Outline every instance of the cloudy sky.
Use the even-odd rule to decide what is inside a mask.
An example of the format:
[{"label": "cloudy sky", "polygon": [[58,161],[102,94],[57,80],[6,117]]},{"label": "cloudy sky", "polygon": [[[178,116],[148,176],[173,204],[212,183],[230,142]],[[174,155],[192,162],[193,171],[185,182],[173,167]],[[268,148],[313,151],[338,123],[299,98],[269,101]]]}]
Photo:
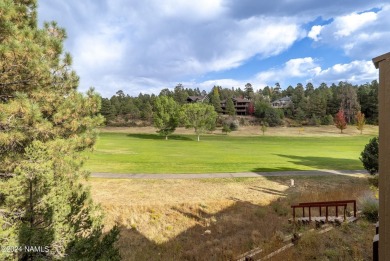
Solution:
[{"label": "cloudy sky", "polygon": [[378,74],[370,59],[390,51],[390,4],[380,0],[332,0],[324,1],[302,0],[281,0],[267,1],[245,0],[146,0],[142,1],[134,0],[40,0],[39,5],[39,22],[55,20],[67,30],[68,36],[65,45],[67,51],[71,53],[74,59],[74,68],[81,77],[80,90],[84,91],[93,86],[105,97],[110,97],[119,89],[131,95],[142,93],[157,93],[164,88],[172,88],[180,82],[186,87],[209,90],[215,85],[226,87],[243,87],[248,81],[257,89],[279,82],[282,88],[299,83],[305,84],[310,81],[316,86],[322,82],[331,83],[346,81],[356,84],[368,82],[377,78]]}]

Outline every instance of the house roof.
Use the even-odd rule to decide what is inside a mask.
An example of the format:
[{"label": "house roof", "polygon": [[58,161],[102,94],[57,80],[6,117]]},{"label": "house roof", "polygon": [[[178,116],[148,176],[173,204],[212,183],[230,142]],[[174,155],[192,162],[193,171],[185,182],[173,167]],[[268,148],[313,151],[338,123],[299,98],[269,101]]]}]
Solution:
[{"label": "house roof", "polygon": [[[250,103],[251,101],[245,98],[239,98],[233,97],[232,100],[236,102],[245,103]],[[221,103],[226,103],[227,100],[225,99],[226,100],[221,100]]]},{"label": "house roof", "polygon": [[272,102],[281,102],[285,101],[286,102],[291,101],[291,97],[287,96],[284,97],[279,99]]},{"label": "house roof", "polygon": [[196,101],[201,100],[201,101],[207,96],[188,96],[187,100]]}]

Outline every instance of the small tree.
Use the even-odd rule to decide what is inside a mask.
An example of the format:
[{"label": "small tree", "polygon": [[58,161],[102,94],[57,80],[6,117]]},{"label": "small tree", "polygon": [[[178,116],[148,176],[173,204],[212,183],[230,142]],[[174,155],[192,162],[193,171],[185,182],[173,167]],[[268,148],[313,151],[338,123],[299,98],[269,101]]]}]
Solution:
[{"label": "small tree", "polygon": [[214,106],[215,110],[217,113],[221,113],[222,112],[221,103],[219,92],[219,90],[218,86],[214,86],[212,90],[212,94],[210,96],[210,101],[213,106]]},{"label": "small tree", "polygon": [[233,130],[230,129],[230,125],[229,124],[225,122],[224,124],[223,122],[222,131],[222,132],[226,134],[226,135]]},{"label": "small tree", "polygon": [[194,128],[194,130],[197,135],[197,140],[200,141],[200,135],[205,132],[214,129],[216,124],[217,114],[215,111],[213,106],[201,103],[193,103],[189,104],[185,104],[182,108],[181,113],[181,119],[186,127],[187,128]]},{"label": "small tree", "polygon": [[172,97],[165,96],[161,96],[156,98],[155,102],[154,125],[158,129],[157,133],[164,136],[167,141],[169,135],[174,132],[178,125],[179,117],[179,106]]},{"label": "small tree", "polygon": [[379,145],[379,141],[378,137],[371,138],[369,142],[361,153],[360,161],[361,160],[365,169],[372,175],[376,174],[379,170],[378,163]]},{"label": "small tree", "polygon": [[266,130],[267,132],[268,127],[268,124],[266,122],[262,121],[261,124],[261,130],[264,137]]},{"label": "small tree", "polygon": [[336,115],[335,114],[334,122],[335,126],[339,129],[340,129],[341,133],[343,133],[343,130],[347,128],[347,123],[345,117],[345,115],[343,109],[340,109]]},{"label": "small tree", "polygon": [[233,116],[237,113],[236,112],[234,105],[233,100],[230,96],[228,99],[227,97],[226,104],[226,113],[231,116]]},{"label": "small tree", "polygon": [[356,116],[356,126],[358,130],[360,130],[361,135],[364,128],[366,122],[365,118],[365,114],[359,111]]}]

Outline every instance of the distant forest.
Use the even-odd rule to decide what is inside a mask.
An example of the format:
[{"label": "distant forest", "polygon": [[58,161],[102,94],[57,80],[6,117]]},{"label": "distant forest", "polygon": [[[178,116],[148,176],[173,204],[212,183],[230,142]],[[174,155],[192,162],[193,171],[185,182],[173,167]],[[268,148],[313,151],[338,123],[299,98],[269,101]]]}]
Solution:
[{"label": "distant forest", "polygon": [[[180,105],[187,103],[188,96],[208,96],[206,102],[212,104],[217,112],[221,112],[220,105],[221,101],[235,97],[249,99],[252,115],[250,123],[255,124],[266,123],[270,126],[286,125],[291,126],[314,125],[326,125],[333,124],[333,118],[340,109],[344,110],[346,122],[353,125],[357,112],[364,113],[367,124],[378,124],[378,82],[375,80],[370,83],[359,85],[353,85],[347,82],[341,82],[329,86],[323,83],[316,87],[309,83],[304,86],[299,82],[295,87],[289,86],[283,90],[277,82],[273,87],[268,86],[255,92],[250,82],[246,84],[244,88],[223,88],[219,86],[214,86],[209,93],[204,90],[187,88],[179,83],[173,90],[163,89],[158,95],[171,97]],[[105,117],[107,126],[153,126],[153,114],[155,110],[154,105],[157,95],[140,93],[137,97],[130,96],[119,89],[111,98],[102,98],[101,114]],[[272,102],[284,97],[290,97],[292,102],[288,108],[272,108]]]}]

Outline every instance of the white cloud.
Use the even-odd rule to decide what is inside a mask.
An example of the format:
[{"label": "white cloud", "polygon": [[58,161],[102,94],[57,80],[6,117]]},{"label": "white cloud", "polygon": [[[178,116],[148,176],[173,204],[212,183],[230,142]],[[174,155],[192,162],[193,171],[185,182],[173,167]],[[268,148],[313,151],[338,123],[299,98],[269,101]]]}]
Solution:
[{"label": "white cloud", "polygon": [[[264,71],[244,81],[231,79],[223,73],[241,66],[251,60],[263,60],[288,52],[301,38],[308,37],[317,42],[340,48],[354,60],[366,60],[388,51],[382,51],[390,46],[390,12],[388,7],[377,0],[356,3],[356,0],[345,0],[342,6],[335,0],[316,2],[305,0],[289,1],[285,0],[256,2],[251,1],[211,0],[187,1],[172,0],[160,1],[156,0],[140,1],[132,0],[99,0],[44,1],[40,2],[39,15],[45,20],[57,20],[59,24],[67,29],[69,38],[66,42],[66,49],[74,55],[74,66],[81,78],[81,91],[93,86],[105,96],[110,96],[120,89],[132,95],[174,86],[178,82],[186,82],[208,88],[218,82],[229,86],[242,86],[247,82],[262,84],[273,84],[289,78],[315,77],[322,70],[312,57],[293,59],[277,69]],[[302,25],[319,17],[323,18],[338,15],[329,25],[314,25],[308,33]],[[199,79],[213,72],[218,72],[222,79],[197,83],[187,80],[192,78]],[[357,10],[368,10],[378,5],[380,2],[383,8],[380,12],[352,13]],[[305,52],[305,56],[315,56]]]},{"label": "white cloud", "polygon": [[354,13],[336,18],[332,24],[333,24],[335,30],[334,35],[336,38],[350,36],[351,34],[375,21],[377,18],[377,14],[373,12],[368,12],[360,14]]},{"label": "white cloud", "polygon": [[313,58],[309,57],[301,58],[292,59],[286,62],[283,67],[268,70],[261,72],[256,75],[255,80],[259,82],[265,82],[268,86],[278,82],[284,85],[294,83],[294,79],[297,80],[303,79],[307,82],[311,82],[318,85],[323,82],[330,84],[333,83],[337,83],[341,81],[346,81],[355,84],[360,84],[377,79],[378,73],[371,61],[360,60],[356,60],[349,63],[341,64],[336,64],[328,68],[323,69]]},{"label": "white cloud", "polygon": [[337,83],[341,81],[346,81],[355,84],[359,84],[367,82],[370,82],[378,77],[378,72],[373,65],[372,61],[367,61],[362,60],[358,61],[352,61],[351,63],[343,64],[336,64],[331,67],[321,71],[314,75],[314,80],[317,82]]},{"label": "white cloud", "polygon": [[390,5],[389,4],[382,6],[382,9],[377,12],[352,13],[334,18],[332,23],[322,26],[320,33],[316,38],[318,42],[331,46],[335,48],[339,48],[343,50],[345,54],[353,59],[370,59],[384,53],[388,52],[388,46],[390,46]]},{"label": "white cloud", "polygon": [[311,76],[317,74],[321,69],[315,62],[313,58],[309,57],[304,58],[300,58],[292,59],[286,62],[282,68],[278,69],[272,69],[258,73],[255,78],[261,82],[267,82],[268,84],[272,84],[276,82],[283,82],[290,78],[297,77],[304,77]]},{"label": "white cloud", "polygon": [[312,26],[312,27],[309,33],[308,32],[308,37],[314,40],[315,41],[316,41],[320,40],[319,36],[323,27],[324,26],[318,25],[314,25],[316,26]]}]

